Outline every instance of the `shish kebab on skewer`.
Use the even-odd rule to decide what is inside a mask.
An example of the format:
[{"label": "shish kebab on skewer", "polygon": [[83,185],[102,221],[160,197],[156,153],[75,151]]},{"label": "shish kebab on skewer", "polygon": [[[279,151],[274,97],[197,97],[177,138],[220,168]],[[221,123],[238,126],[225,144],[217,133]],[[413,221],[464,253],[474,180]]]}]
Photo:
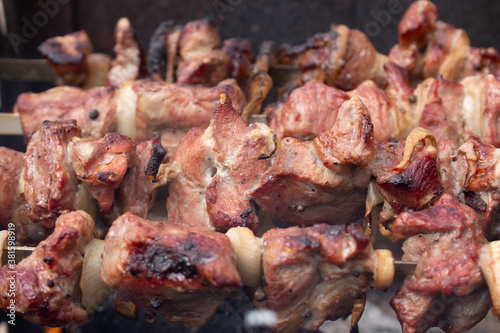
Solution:
[{"label": "shish kebab on skewer", "polygon": [[[236,112],[230,108],[230,104],[227,103],[228,99],[222,99],[222,104],[219,109],[219,110],[215,112],[214,120],[216,123],[218,118],[222,123],[218,125],[214,122],[213,127],[208,129],[207,132],[210,133],[219,131],[222,132],[217,134],[220,135],[224,132],[224,127],[219,126],[223,124],[228,120],[227,116],[234,118],[230,123],[235,124],[234,117],[238,117],[237,116]],[[366,110],[358,109],[362,106],[360,105],[356,107],[356,103],[361,103],[358,99],[358,102],[354,101],[350,103],[346,103],[346,108],[344,109],[346,113],[345,120],[348,124],[353,119],[360,123],[358,124],[359,128],[366,128],[367,126],[363,125],[363,120],[368,116]],[[403,158],[402,162],[398,163],[399,168],[403,167],[403,169],[407,169],[405,165],[400,165],[403,163],[409,163],[410,167],[414,162],[419,160],[418,153],[416,158],[412,156],[415,150],[415,146],[421,139],[425,139],[425,137],[421,137],[416,139],[409,138],[410,143],[411,143],[410,147],[404,149],[404,153],[400,151]],[[386,191],[390,192],[390,188],[388,189],[383,183],[379,185]],[[432,154],[432,149],[423,149],[422,152],[426,153],[431,152]],[[338,122],[337,126],[344,129],[344,127],[342,124],[342,120]],[[408,191],[413,191],[411,184],[408,184]],[[337,135],[333,135],[333,137],[340,139],[342,136]],[[427,198],[424,192],[423,198],[428,200],[433,198]],[[432,193],[436,194],[433,188],[430,188],[431,192]],[[348,115],[355,116],[349,120]],[[240,118],[243,126],[247,127],[244,125],[244,121]],[[470,155],[469,158],[473,163],[473,160]],[[362,136],[360,132],[360,137],[364,137],[367,135],[363,135]],[[253,127],[262,127],[256,125]],[[396,160],[399,161],[399,158],[396,157]],[[397,171],[398,168],[392,168]],[[399,176],[404,178],[404,175]],[[283,150],[281,148],[278,152]],[[392,182],[386,183],[386,184],[390,184]],[[181,154],[182,150],[178,153]],[[425,205],[425,200],[424,203],[420,203]],[[341,114],[345,114],[342,111]],[[259,154],[260,157],[263,154]],[[427,135],[430,136],[429,132]],[[369,150],[364,152],[369,152]],[[363,152],[363,149],[360,150]],[[420,150],[415,151],[419,152]]]}]

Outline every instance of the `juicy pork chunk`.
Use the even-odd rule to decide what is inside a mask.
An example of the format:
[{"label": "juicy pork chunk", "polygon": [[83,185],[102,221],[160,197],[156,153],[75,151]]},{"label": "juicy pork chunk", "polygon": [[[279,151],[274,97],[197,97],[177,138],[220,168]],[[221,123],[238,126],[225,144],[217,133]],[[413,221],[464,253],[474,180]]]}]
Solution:
[{"label": "juicy pork chunk", "polygon": [[137,158],[136,162],[125,175],[117,192],[114,209],[119,211],[114,215],[118,216],[126,212],[130,212],[140,217],[145,218],[152,207],[153,209],[155,190],[161,186],[166,185],[170,171],[169,165],[162,163],[166,155],[166,151],[161,144],[161,139],[158,135],[156,138],[139,144],[136,149]]},{"label": "juicy pork chunk", "polygon": [[11,222],[11,217],[19,204],[19,200],[22,196],[19,187],[19,182],[22,176],[22,172],[24,165],[24,154],[8,148],[0,147],[0,226],[5,229],[7,229],[7,225]]},{"label": "juicy pork chunk", "polygon": [[389,60],[408,70],[413,78],[417,80],[424,78],[434,77],[439,74],[449,81],[456,82],[468,76],[475,75],[483,75],[492,73],[500,67],[500,58],[495,49],[474,48],[470,47],[470,40],[465,32],[450,25],[437,20],[438,15],[436,7],[431,1],[414,1],[409,7],[399,25],[399,44],[392,48],[389,55]]},{"label": "juicy pork chunk", "polygon": [[[400,238],[417,237],[421,234],[439,234],[422,242],[412,242],[404,247],[405,251],[412,252],[413,259],[419,259],[414,274],[406,278],[403,284],[390,302],[395,310],[405,333],[424,332],[436,325],[449,332],[461,332],[471,328],[485,316],[492,304],[479,267],[479,250],[486,241],[482,233],[481,224],[473,209],[456,201],[448,194],[444,194],[429,208],[415,212],[405,212],[399,215],[394,222],[391,229]],[[466,304],[468,316],[460,315]],[[411,246],[417,246],[418,250],[413,250]]]},{"label": "juicy pork chunk", "polygon": [[29,246],[38,244],[41,240],[45,239],[51,230],[38,223],[32,223],[29,217],[29,210],[26,204],[23,192],[23,180],[25,159],[24,154],[4,147],[0,147],[0,226],[7,230],[9,222],[15,224],[16,243]]},{"label": "juicy pork chunk", "polygon": [[334,123],[337,118],[338,110],[343,103],[349,99],[348,95],[338,89],[330,87],[317,81],[309,81],[303,86],[293,90],[285,102],[267,108],[266,112],[269,125],[278,134],[280,138],[289,137],[293,137],[302,140],[311,140],[332,128]]},{"label": "juicy pork chunk", "polygon": [[[40,325],[53,326],[80,325],[88,320],[89,314],[81,305],[81,290],[79,285],[86,245],[98,236],[93,220],[89,215],[81,211],[62,214],[57,220],[54,232],[37,246],[30,256],[24,259],[18,265],[7,265],[0,268],[0,307],[8,313],[8,307],[14,300],[16,312],[22,314],[25,319]],[[14,296],[10,290],[13,283],[15,287]]]},{"label": "juicy pork chunk", "polygon": [[317,34],[308,40],[306,44],[297,46],[283,45],[278,52],[278,62],[282,64],[292,64],[297,65],[301,68],[302,72],[296,83],[300,85],[311,80],[315,80],[346,90],[353,89],[365,80],[371,79],[382,85],[384,75],[382,67],[387,58],[377,52],[364,33],[356,30],[351,30],[343,25],[331,25],[330,32]]},{"label": "juicy pork chunk", "polygon": [[65,210],[76,211],[78,184],[78,180],[73,170],[67,147],[73,137],[82,135],[80,129],[74,121],[56,122],[45,121],[37,132],[32,135],[27,147],[24,168],[24,195],[29,213],[29,217],[34,223],[39,223],[48,228],[52,228],[58,216]]},{"label": "juicy pork chunk", "polygon": [[112,87],[100,87],[87,90],[73,87],[56,87],[41,93],[24,93],[18,96],[16,104],[14,107],[14,112],[19,114],[26,140],[28,140],[29,133],[36,131],[45,120],[57,121],[75,119],[78,125],[82,130],[82,136],[91,135],[95,137],[102,137],[104,133],[117,131],[117,117],[116,113],[117,101],[117,89]]},{"label": "juicy pork chunk", "polygon": [[438,152],[434,142],[426,142],[426,138],[418,138],[416,142],[412,139],[415,135],[412,133],[406,142],[377,144],[376,155],[371,164],[370,167],[376,180],[377,187],[385,201],[384,209],[381,215],[381,223],[392,220],[392,214],[398,214],[406,210],[416,210],[421,209],[434,200],[443,192],[443,188],[440,182],[437,163]]},{"label": "juicy pork chunk", "polygon": [[[190,22],[184,27],[177,40],[178,46],[179,61],[176,73],[178,83],[187,84],[195,84],[209,86],[215,86],[220,82],[227,78],[233,78],[237,80],[238,84],[246,90],[251,72],[251,62],[253,59],[250,41],[240,38],[234,38],[225,40],[222,48],[220,48],[221,42],[217,29],[211,21],[205,19]],[[175,36],[170,31],[169,33],[171,38]]]},{"label": "juicy pork chunk", "polygon": [[232,227],[245,226],[256,232],[258,231],[258,220],[256,208],[251,201],[250,192],[256,185],[263,173],[271,165],[280,143],[276,136],[266,125],[259,123],[248,125],[238,114],[232,106],[230,98],[226,95],[221,95],[220,104],[215,111],[208,128],[204,130],[194,128],[183,138],[175,155],[173,169],[180,172],[170,185],[167,206],[169,222],[178,224],[208,228],[223,232]]},{"label": "juicy pork chunk", "polygon": [[250,195],[255,202],[274,219],[280,222],[292,225],[309,225],[317,223],[339,224],[351,222],[362,217],[368,185],[370,181],[370,172],[366,167],[375,154],[373,142],[373,127],[366,109],[360,99],[354,98],[343,104],[338,113],[338,118],[331,130],[322,134],[311,142],[304,142],[291,138],[285,138],[273,164],[267,169]]},{"label": "juicy pork chunk", "polygon": [[46,58],[55,74],[58,76],[59,84],[61,85],[78,86],[82,85],[88,73],[87,57],[92,53],[93,47],[88,35],[83,31],[78,31],[67,35],[50,38],[43,43],[38,48],[39,52]]},{"label": "juicy pork chunk", "polygon": [[74,137],[68,146],[68,149],[74,171],[79,180],[83,182],[87,187],[91,196],[97,200],[100,208],[105,214],[109,214],[114,200],[115,190],[119,188],[124,177],[130,166],[135,164],[136,154],[135,145],[133,141],[127,137],[114,133],[107,133],[102,139],[84,138]]},{"label": "juicy pork chunk", "polygon": [[224,297],[234,296],[242,284],[236,268],[236,258],[228,238],[224,235],[204,229],[192,228],[144,220],[130,213],[126,213],[114,221],[106,236],[100,274],[104,283],[118,292],[120,297],[145,309],[147,314],[152,317],[157,314],[171,321],[181,321],[193,326],[200,326],[206,323],[214,313]]},{"label": "juicy pork chunk", "polygon": [[368,238],[361,227],[356,224],[333,226],[320,224],[307,228],[292,227],[285,229],[273,229],[265,233],[262,238],[263,250],[263,268],[264,278],[261,285],[254,294],[254,303],[256,307],[269,309],[275,312],[278,322],[272,327],[275,332],[290,332],[302,329],[316,331],[325,320],[335,320],[351,313],[354,303],[365,292],[373,267],[373,250]]},{"label": "juicy pork chunk", "polygon": [[117,86],[123,82],[130,80],[135,80],[145,76],[146,72],[146,59],[139,42],[131,25],[129,20],[126,18],[121,18],[116,25],[115,34],[115,43],[114,52],[116,53],[116,57],[112,62],[110,71],[108,72],[106,85]]}]

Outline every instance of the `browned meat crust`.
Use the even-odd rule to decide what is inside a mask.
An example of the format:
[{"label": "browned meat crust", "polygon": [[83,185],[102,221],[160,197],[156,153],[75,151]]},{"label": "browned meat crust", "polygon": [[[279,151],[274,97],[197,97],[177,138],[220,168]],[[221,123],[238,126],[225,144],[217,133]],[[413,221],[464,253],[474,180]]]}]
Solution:
[{"label": "browned meat crust", "polygon": [[135,164],[136,154],[134,142],[129,138],[116,133],[107,133],[102,139],[84,138],[73,138],[68,147],[73,168],[76,175],[88,188],[91,196],[97,200],[100,208],[105,214],[109,214],[114,200],[115,190],[119,188],[122,181],[130,165]]},{"label": "browned meat crust", "polygon": [[102,137],[104,133],[116,131],[117,127],[116,102],[116,88],[99,87],[87,90],[71,87],[57,87],[41,93],[26,93],[19,95],[15,106],[14,107],[14,112],[19,113],[23,130],[25,134],[25,139],[28,139],[28,134],[37,130],[44,120],[66,120],[75,119],[79,127],[82,128],[82,136],[90,135],[89,134],[97,138]]},{"label": "browned meat crust", "polygon": [[38,47],[38,51],[46,58],[55,74],[58,76],[59,84],[74,86],[78,86],[82,85],[88,73],[87,56],[93,52],[93,46],[87,34],[83,31],[79,31],[61,36],[50,38],[43,43]]},{"label": "browned meat crust", "polygon": [[373,143],[373,127],[366,109],[359,98],[353,98],[343,104],[339,111],[337,120],[331,130],[322,134],[311,142],[304,142],[290,138],[283,139],[281,149],[277,152],[275,161],[266,171],[251,194],[253,200],[277,221],[292,225],[309,225],[317,223],[339,224],[352,222],[362,217],[367,188],[371,178],[371,173],[366,167],[375,154]]},{"label": "browned meat crust", "polygon": [[162,163],[166,155],[166,151],[161,144],[161,138],[159,136],[149,141],[143,142],[137,146],[136,151],[137,157],[137,161],[126,174],[116,194],[115,209],[120,212],[115,215],[120,215],[126,212],[130,212],[145,219],[154,202],[154,195],[157,188],[166,184],[168,180],[168,175],[170,171],[166,164]]},{"label": "browned meat crust", "polygon": [[249,195],[263,173],[270,165],[279,146],[279,141],[274,133],[266,126],[262,124],[252,124],[248,126],[231,105],[231,101],[227,95],[221,95],[221,103],[215,111],[208,128],[204,131],[200,129],[192,129],[182,140],[174,157],[174,169],[179,171],[179,175],[170,185],[167,206],[169,222],[192,226],[205,227],[220,231],[227,231],[230,227],[245,226],[256,232],[258,228],[258,217]]},{"label": "browned meat crust", "polygon": [[79,285],[81,275],[85,245],[98,236],[93,220],[89,215],[81,211],[78,211],[61,215],[58,219],[53,234],[37,246],[30,256],[21,261],[18,265],[7,265],[0,268],[0,306],[3,310],[8,312],[8,307],[14,300],[16,312],[22,314],[24,318],[41,325],[52,326],[79,325],[84,323],[88,320],[89,314],[81,305],[81,291]]},{"label": "browned meat crust", "polygon": [[130,301],[145,309],[150,316],[158,314],[172,321],[180,321],[195,326],[203,325],[209,320],[225,296],[233,296],[242,285],[236,267],[236,259],[229,240],[225,235],[204,229],[191,228],[157,222],[146,221],[130,213],[126,213],[114,221],[106,237],[100,274],[104,283],[118,292],[123,299]]},{"label": "browned meat crust", "polygon": [[24,195],[31,220],[36,223],[40,223],[48,228],[52,228],[58,216],[65,210],[76,211],[76,194],[78,186],[78,180],[72,169],[70,157],[67,151],[67,145],[74,136],[80,136],[81,132],[74,121],[56,122],[45,121],[37,132],[33,134],[27,148],[24,169]]},{"label": "browned meat crust", "polygon": [[[483,235],[479,219],[471,208],[456,201],[448,194],[443,194],[439,200],[429,208],[416,212],[405,212],[399,215],[392,226],[392,231],[400,237],[404,238],[424,233],[440,233],[439,237],[433,241],[427,242],[427,247],[421,253],[414,275],[407,277],[391,303],[396,312],[405,332],[424,332],[431,327],[438,326],[445,328],[451,332],[461,331],[455,327],[455,322],[463,329],[470,329],[485,316],[492,304],[484,296],[484,280],[479,267],[479,250],[486,241]],[[478,298],[483,300],[474,306],[475,314],[466,319],[456,320],[457,305],[473,298]],[[445,299],[455,298],[458,302],[440,302],[443,294]],[[433,306],[437,301],[440,306],[438,310]],[[462,297],[468,297],[462,301]]]},{"label": "browned meat crust", "polygon": [[123,82],[130,80],[135,80],[145,76],[146,72],[146,62],[145,55],[132,27],[129,20],[126,18],[121,18],[116,25],[115,34],[115,43],[114,52],[116,53],[116,57],[112,62],[110,71],[108,73],[106,85],[117,86]]},{"label": "browned meat crust", "polygon": [[270,309],[277,314],[277,323],[272,327],[275,332],[291,332],[303,329],[315,331],[326,319],[335,320],[352,312],[353,305],[364,291],[372,271],[372,247],[362,228],[356,224],[336,226],[320,224],[307,228],[292,227],[285,229],[273,229],[263,234],[263,264],[264,280],[254,295],[254,306]]}]

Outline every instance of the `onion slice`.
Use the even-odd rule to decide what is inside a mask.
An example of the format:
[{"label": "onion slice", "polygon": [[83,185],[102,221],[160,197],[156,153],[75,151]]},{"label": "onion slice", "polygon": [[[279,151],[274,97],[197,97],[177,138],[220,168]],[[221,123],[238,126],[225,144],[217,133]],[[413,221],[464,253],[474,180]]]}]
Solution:
[{"label": "onion slice", "polygon": [[102,282],[99,272],[102,259],[101,256],[104,249],[104,241],[99,239],[93,239],[85,248],[85,253],[83,261],[83,265],[82,274],[80,282],[80,286],[82,291],[82,306],[90,313],[96,310],[99,305],[111,294],[111,290]]},{"label": "onion slice", "polygon": [[373,273],[374,277],[374,289],[387,290],[393,282],[395,273],[394,258],[391,251],[386,249],[380,249],[375,251],[374,258],[374,269]]},{"label": "onion slice", "polygon": [[480,267],[488,285],[493,304],[492,311],[496,316],[500,318],[500,241],[495,241],[485,245],[481,248],[480,255]]},{"label": "onion slice", "polygon": [[237,228],[232,228],[227,231],[226,235],[229,239],[236,254],[237,264],[237,268],[243,283],[248,286],[252,287],[256,287],[259,285],[261,278],[261,265],[262,257],[261,240],[255,236],[249,228],[243,227],[235,227]]}]

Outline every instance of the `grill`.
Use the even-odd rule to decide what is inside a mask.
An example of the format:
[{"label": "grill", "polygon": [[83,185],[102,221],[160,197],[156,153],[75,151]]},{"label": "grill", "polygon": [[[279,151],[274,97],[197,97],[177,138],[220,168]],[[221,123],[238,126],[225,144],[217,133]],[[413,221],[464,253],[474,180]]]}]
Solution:
[{"label": "grill", "polygon": [[[136,30],[142,45],[146,47],[154,30],[162,21],[171,20],[181,23],[210,16],[219,29],[221,38],[242,37],[251,41],[255,53],[263,40],[274,40],[278,46],[284,43],[296,44],[304,43],[307,38],[318,32],[328,31],[331,23],[344,24],[351,28],[356,28],[366,33],[378,51],[386,54],[397,41],[397,25],[411,0],[400,0],[310,1],[218,0],[199,1],[191,0],[149,0],[145,1],[123,0],[118,3],[107,0],[2,0],[0,13],[4,18],[0,25],[2,36],[0,54],[3,58],[30,59],[41,58],[36,49],[47,38],[83,29],[88,33],[96,51],[112,54],[114,26],[120,17],[128,17]],[[148,323],[141,312],[138,319],[131,319],[120,316],[112,310],[114,299],[110,299],[92,315],[88,323],[74,331],[89,332],[121,331],[174,332],[267,332],[267,329],[245,326],[245,315],[253,306],[241,290],[237,297],[225,300],[209,324],[200,328],[193,328],[182,324],[170,323],[158,317],[154,323]],[[500,2],[458,0],[453,2],[435,0],[439,13],[439,19],[465,30],[470,38],[473,47],[493,47],[500,51],[500,41],[497,37],[500,33]],[[360,332],[397,332],[401,329],[388,302],[398,286],[392,286],[387,293],[368,291],[368,304],[360,324]],[[46,77],[39,78],[37,82],[29,81],[20,73],[13,73],[11,79],[0,81],[1,112],[10,112],[18,94],[28,91],[44,91],[52,86],[53,75],[48,71]],[[497,319],[490,314],[470,332],[495,332],[498,328]],[[44,329],[25,322],[17,315],[16,326],[8,326],[8,332],[40,332]],[[0,145],[24,151],[25,146],[21,137],[0,135]],[[321,332],[345,332],[349,330],[349,320],[323,324]],[[0,328],[7,326],[5,320]]]}]

